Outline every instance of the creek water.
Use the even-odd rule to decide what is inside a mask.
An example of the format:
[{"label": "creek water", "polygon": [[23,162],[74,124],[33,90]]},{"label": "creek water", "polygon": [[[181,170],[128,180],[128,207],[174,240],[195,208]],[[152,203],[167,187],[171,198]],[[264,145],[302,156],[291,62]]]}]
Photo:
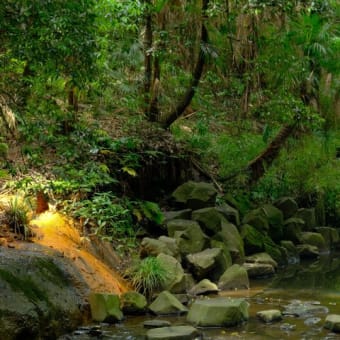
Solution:
[{"label": "creek water", "polygon": [[[279,270],[274,277],[252,281],[250,290],[220,292],[219,295],[241,298],[245,298],[249,303],[249,320],[243,324],[233,328],[218,328],[200,329],[203,339],[219,340],[224,339],[284,339],[295,340],[299,339],[310,340],[321,340],[340,339],[340,334],[333,333],[323,327],[325,319],[328,314],[340,314],[340,254],[323,255],[317,260],[292,264]],[[157,319],[170,321],[172,325],[182,325],[186,323],[185,316],[177,316],[157,317],[150,315],[142,316],[126,317],[123,322],[112,325],[102,324],[81,328],[61,339],[109,339],[130,340],[145,339],[146,330],[143,326],[144,320]],[[284,312],[283,320],[267,324],[259,320],[256,316],[257,311],[268,309],[279,309]]]}]

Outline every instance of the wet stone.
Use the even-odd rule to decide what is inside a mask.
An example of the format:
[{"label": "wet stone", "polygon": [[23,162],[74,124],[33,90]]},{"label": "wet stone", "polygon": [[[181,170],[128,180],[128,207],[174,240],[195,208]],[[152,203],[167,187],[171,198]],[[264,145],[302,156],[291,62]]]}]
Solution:
[{"label": "wet stone", "polygon": [[148,320],[143,323],[143,326],[146,328],[152,328],[167,327],[171,326],[171,323],[169,321],[163,320],[155,319],[153,320]]},{"label": "wet stone", "polygon": [[257,312],[257,314],[256,314],[258,318],[267,323],[274,322],[272,321],[277,321],[282,319],[282,314],[280,310],[273,309],[271,310],[266,310]]}]

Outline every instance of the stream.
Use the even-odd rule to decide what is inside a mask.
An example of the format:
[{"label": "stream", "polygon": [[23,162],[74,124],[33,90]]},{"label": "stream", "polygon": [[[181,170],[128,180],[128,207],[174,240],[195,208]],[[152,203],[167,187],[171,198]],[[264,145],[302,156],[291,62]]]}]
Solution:
[{"label": "stream", "polygon": [[[340,253],[329,255],[323,255],[317,260],[292,264],[279,270],[275,277],[250,281],[250,290],[228,291],[222,291],[218,295],[225,296],[246,298],[249,303],[249,320],[245,323],[236,327],[228,328],[218,328],[200,329],[203,339],[260,339],[321,340],[340,339],[340,335],[323,328],[325,317],[329,314],[340,314]],[[152,315],[140,316],[126,317],[123,322],[112,325],[105,324],[95,325],[80,328],[71,334],[60,337],[60,340],[73,339],[83,340],[90,339],[122,339],[130,340],[145,339],[146,330],[143,326],[144,320],[157,319],[170,321],[172,325],[182,325],[186,323],[185,316],[176,316],[156,317]],[[284,314],[282,321],[265,324],[256,317],[256,312],[269,309],[280,309]]]}]

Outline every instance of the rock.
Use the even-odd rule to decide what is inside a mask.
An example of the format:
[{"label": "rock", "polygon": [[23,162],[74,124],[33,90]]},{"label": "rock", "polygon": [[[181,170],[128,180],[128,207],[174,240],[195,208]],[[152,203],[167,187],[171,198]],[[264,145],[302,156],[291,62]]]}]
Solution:
[{"label": "rock", "polygon": [[163,281],[162,288],[164,290],[168,290],[170,291],[180,283],[181,283],[184,277],[184,271],[180,262],[175,258],[171,256],[164,254],[160,253],[157,257],[160,263],[167,273],[167,278],[164,283]]},{"label": "rock", "polygon": [[213,185],[209,183],[188,181],[180,186],[174,191],[172,195],[176,202],[181,203],[192,209],[199,209],[213,205],[214,205],[217,193],[217,192]]},{"label": "rock", "polygon": [[121,296],[121,306],[123,313],[127,315],[130,314],[141,314],[145,312],[147,305],[147,301],[145,297],[141,294],[137,292],[131,291],[129,292],[123,293]]},{"label": "rock", "polygon": [[324,328],[328,329],[334,332],[340,332],[340,315],[338,314],[331,314],[327,316],[325,320]]},{"label": "rock", "polygon": [[175,294],[184,293],[191,289],[195,284],[196,283],[191,273],[184,273],[184,275],[181,281],[174,285],[172,287],[170,291]]},{"label": "rock", "polygon": [[152,320],[147,320],[143,322],[143,326],[146,328],[153,328],[166,327],[171,326],[171,323],[169,321],[163,320],[154,319]]},{"label": "rock", "polygon": [[294,217],[292,217],[284,221],[283,232],[285,240],[289,240],[295,243],[299,243],[299,238],[302,231],[305,223],[302,219]]},{"label": "rock", "polygon": [[214,207],[207,207],[209,208],[205,208],[193,211],[192,215],[192,219],[198,222],[200,225],[202,229],[206,234],[211,236],[215,234],[221,230],[221,220],[224,219],[223,215]]},{"label": "rock", "polygon": [[299,253],[300,258],[307,258],[307,259],[311,258],[315,258],[319,257],[320,254],[318,248],[315,246],[310,245],[306,244],[301,244],[303,245],[297,245],[297,249]]},{"label": "rock", "polygon": [[288,262],[288,263],[292,264],[297,263],[301,260],[300,259],[299,253],[296,247],[292,241],[282,240],[280,243],[283,248],[286,249],[287,253],[286,251]]},{"label": "rock", "polygon": [[209,278],[214,281],[218,279],[227,268],[229,264],[223,253],[222,249],[218,248],[209,248],[201,252],[187,255],[186,260],[187,258],[188,265],[192,270],[194,276],[198,279]]},{"label": "rock", "polygon": [[[141,249],[140,253],[142,258],[144,257],[151,256],[156,256],[161,253],[172,256],[178,258],[179,256],[179,249],[177,245],[176,240],[168,237],[166,241],[164,239],[158,238],[160,239],[155,239],[147,237],[144,237],[141,243]],[[174,240],[171,244],[169,240]]]},{"label": "rock", "polygon": [[176,219],[183,219],[188,220],[191,218],[191,214],[192,210],[190,209],[182,209],[184,210],[172,211],[167,211],[163,212],[164,217],[164,221],[162,222],[166,223],[171,220]]},{"label": "rock", "polygon": [[246,263],[267,264],[269,264],[274,267],[272,268],[277,268],[278,266],[277,262],[274,260],[273,259],[269,254],[263,252],[261,253],[254,254],[245,258]]},{"label": "rock", "polygon": [[174,294],[174,295],[182,304],[186,306],[187,305],[189,304],[190,300],[190,298],[188,294],[184,293],[180,293],[178,294]]},{"label": "rock", "polygon": [[180,261],[180,253],[179,248],[177,242],[175,238],[168,237],[168,236],[163,235],[159,237],[158,240],[164,243],[173,255],[169,254],[170,255],[176,258]]},{"label": "rock", "polygon": [[188,294],[193,295],[202,295],[214,293],[218,293],[219,290],[216,284],[207,279],[203,279],[189,290],[188,293]]},{"label": "rock", "polygon": [[285,309],[282,314],[285,315],[294,316],[303,318],[312,317],[315,315],[326,314],[328,313],[328,308],[319,304],[319,302],[309,301],[303,302],[299,300],[294,300],[288,305],[284,305]]},{"label": "rock", "polygon": [[252,226],[261,232],[268,232],[269,230],[269,223],[267,218],[265,215],[263,210],[259,208],[259,209],[252,210],[247,213],[244,217],[242,221],[243,224],[248,224]]},{"label": "rock", "polygon": [[119,296],[115,294],[101,293],[91,293],[89,297],[89,303],[90,303],[92,319],[98,322],[106,322],[113,323],[117,321],[121,321],[123,318],[123,314],[120,308],[120,301]]},{"label": "rock", "polygon": [[234,264],[226,270],[220,278],[218,282],[218,286],[221,290],[240,289],[249,289],[249,281],[247,271],[245,268],[237,264]]},{"label": "rock", "polygon": [[233,262],[243,262],[244,256],[244,246],[243,241],[239,232],[235,225],[222,220],[221,226],[221,230],[212,237],[213,240],[219,241],[225,244],[232,258]]},{"label": "rock", "polygon": [[331,248],[336,245],[339,244],[340,239],[339,237],[339,233],[337,229],[329,227],[317,227],[319,228],[315,228],[315,231],[319,233],[323,236],[328,247]]},{"label": "rock", "polygon": [[302,232],[300,235],[300,241],[302,244],[306,244],[310,245],[315,246],[317,247],[319,251],[323,251],[327,250],[327,246],[325,240],[322,235],[322,234],[314,232]]},{"label": "rock", "polygon": [[53,339],[76,328],[83,322],[91,320],[90,309],[87,300],[88,288],[86,283],[71,261],[50,249],[37,244],[27,243],[20,245],[20,249],[10,249],[3,246],[0,251],[0,339]]},{"label": "rock", "polygon": [[169,236],[175,238],[180,249],[180,253],[184,255],[201,251],[207,246],[209,242],[209,238],[203,232],[200,226],[196,221],[186,220],[173,220],[168,222],[167,227]]},{"label": "rock", "polygon": [[248,319],[248,303],[243,299],[233,299],[221,297],[201,300],[196,300],[192,305],[187,316],[187,321],[195,326],[204,327],[230,327],[239,324]]},{"label": "rock", "polygon": [[273,266],[269,264],[257,263],[244,263],[243,266],[246,270],[249,278],[257,278],[261,277],[274,275],[275,271],[274,267]]},{"label": "rock", "polygon": [[266,204],[261,208],[268,221],[269,225],[269,229],[268,234],[274,241],[278,241],[282,239],[283,233],[283,212],[274,206],[269,204]]},{"label": "rock", "polygon": [[278,321],[282,319],[282,314],[280,310],[272,309],[274,310],[266,310],[257,312],[256,314],[258,318],[267,323],[273,322],[274,321]]},{"label": "rock", "polygon": [[237,209],[230,205],[226,203],[222,203],[222,204],[216,207],[217,211],[221,213],[228,221],[237,226],[241,225],[240,224],[240,221],[239,212]]},{"label": "rock", "polygon": [[301,208],[296,212],[295,217],[302,219],[305,222],[303,227],[303,231],[310,231],[314,228],[316,227],[316,221],[315,208],[308,208],[310,209],[305,208]]},{"label": "rock", "polygon": [[221,249],[223,253],[225,258],[226,258],[228,265],[228,267],[232,265],[232,258],[228,249],[225,243],[212,239],[210,241],[210,248],[219,248]]},{"label": "rock", "polygon": [[252,226],[248,224],[246,224],[241,226],[241,230],[240,233],[244,243],[244,247],[246,255],[253,254],[251,253],[264,251],[264,237],[262,233]]},{"label": "rock", "polygon": [[297,212],[298,208],[298,206],[296,202],[293,198],[289,197],[282,197],[274,202],[274,206],[275,206],[282,211],[285,220],[291,217]]},{"label": "rock", "polygon": [[159,315],[176,314],[182,314],[187,312],[188,310],[177,298],[168,291],[162,291],[158,296],[149,306],[149,310],[155,314]]},{"label": "rock", "polygon": [[149,340],[187,340],[198,339],[196,338],[200,335],[198,331],[198,330],[193,327],[188,325],[183,325],[185,326],[176,326],[156,328],[149,330],[146,335],[146,339]]}]

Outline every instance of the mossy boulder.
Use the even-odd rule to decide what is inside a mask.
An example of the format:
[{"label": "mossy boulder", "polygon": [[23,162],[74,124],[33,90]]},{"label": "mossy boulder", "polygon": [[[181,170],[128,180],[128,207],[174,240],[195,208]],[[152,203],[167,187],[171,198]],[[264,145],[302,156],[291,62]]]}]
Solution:
[{"label": "mossy boulder", "polygon": [[219,279],[218,282],[218,287],[222,290],[246,289],[249,289],[249,280],[247,272],[245,268],[237,264],[234,264],[226,270]]},{"label": "mossy boulder", "polygon": [[120,299],[121,301],[121,306],[122,310],[125,315],[132,314],[132,315],[137,314],[143,314],[145,311],[147,306],[147,302],[146,297],[141,294],[137,292],[131,291],[122,294]]},{"label": "mossy boulder", "polygon": [[244,243],[245,255],[249,255],[253,253],[260,252],[264,250],[264,236],[262,233],[252,226],[248,224],[244,224],[246,225],[242,225],[240,229],[240,233]]},{"label": "mossy boulder", "polygon": [[292,241],[284,240],[283,239],[280,243],[281,247],[284,247],[282,248],[286,249],[287,261],[289,263],[295,263],[299,262],[299,253],[296,247]]},{"label": "mossy boulder", "polygon": [[295,213],[295,217],[302,219],[305,222],[303,226],[303,231],[309,231],[314,230],[312,229],[316,227],[316,219],[315,208],[301,208]]},{"label": "mossy boulder", "polygon": [[300,241],[302,244],[306,244],[314,246],[316,246],[320,252],[324,251],[328,249],[326,242],[322,234],[314,232],[302,232],[300,235]]},{"label": "mossy boulder", "polygon": [[284,238],[291,241],[295,244],[299,243],[300,235],[303,230],[305,224],[304,220],[303,220],[299,218],[294,217],[287,219],[284,223],[283,228]]},{"label": "mossy boulder", "polygon": [[171,211],[167,211],[163,212],[164,217],[164,221],[162,222],[166,223],[171,220],[176,219],[190,219],[191,217],[192,210],[190,209],[182,209],[184,210]]},{"label": "mossy boulder", "polygon": [[200,280],[206,278],[212,279],[213,281],[217,281],[222,274],[231,264],[225,257],[223,252],[221,248],[208,248],[201,252],[192,254],[188,254],[186,258],[189,266],[192,270],[193,275]]},{"label": "mossy boulder", "polygon": [[0,339],[36,339],[55,338],[76,328],[83,322],[91,319],[90,309],[87,299],[88,292],[86,284],[82,277],[70,261],[51,249],[47,252],[45,247],[34,244],[24,244],[21,249],[0,248]]},{"label": "mossy boulder", "polygon": [[187,313],[188,309],[172,294],[168,291],[162,291],[157,297],[149,306],[149,310],[155,314],[160,315],[176,314],[180,314]]},{"label": "mossy boulder", "polygon": [[244,217],[242,221],[243,224],[248,224],[252,226],[261,232],[268,232],[269,230],[269,223],[267,218],[264,213],[264,212],[261,208],[257,208],[259,209],[252,210],[247,213]]},{"label": "mossy boulder", "polygon": [[230,205],[226,203],[222,203],[216,207],[217,211],[221,213],[228,221],[238,226],[240,225],[240,219],[239,212],[237,209]]},{"label": "mossy boulder", "polygon": [[107,322],[112,323],[123,320],[123,315],[122,311],[120,307],[120,300],[119,296],[115,294],[101,293],[91,293],[89,297],[89,303],[90,303],[92,319],[98,322]]},{"label": "mossy boulder", "polygon": [[157,239],[146,237],[142,240],[141,244],[141,248],[140,252],[142,259],[143,257],[152,256],[156,256],[161,253],[169,255],[174,257],[180,259],[180,255],[178,246],[176,240],[173,238],[161,238]]},{"label": "mossy boulder", "polygon": [[273,205],[269,204],[266,204],[261,208],[268,221],[269,225],[268,235],[275,241],[278,241],[282,239],[283,233],[283,215],[282,211],[277,208]]},{"label": "mossy boulder", "polygon": [[339,232],[337,229],[329,227],[317,227],[319,228],[315,228],[315,231],[319,233],[323,236],[328,247],[333,248],[331,247],[335,247],[339,244],[340,240],[339,236]]},{"label": "mossy boulder", "polygon": [[244,246],[242,238],[236,226],[226,221],[222,221],[221,226],[221,230],[212,237],[212,240],[219,241],[225,244],[232,258],[233,262],[238,262],[242,263],[244,258]]},{"label": "mossy boulder", "polygon": [[220,231],[221,229],[221,220],[224,219],[223,215],[214,207],[209,207],[207,208],[200,209],[192,212],[192,219],[198,222],[205,233],[210,236]]},{"label": "mossy boulder", "polygon": [[249,316],[248,311],[248,303],[243,299],[233,299],[221,297],[201,300],[196,300],[192,305],[187,316],[187,321],[195,326],[204,327],[230,327],[241,323],[247,320]]},{"label": "mossy boulder", "polygon": [[259,263],[247,263],[247,262],[243,264],[243,266],[246,270],[249,277],[250,278],[259,278],[264,277],[271,276],[275,274],[275,269],[271,264]]},{"label": "mossy boulder", "polygon": [[282,211],[285,220],[291,217],[296,213],[298,209],[298,205],[296,201],[291,197],[283,197],[281,198],[280,198],[274,202],[274,206],[275,206]]},{"label": "mossy boulder", "polygon": [[309,259],[314,259],[319,257],[320,253],[318,247],[316,246],[311,245],[307,244],[301,244],[296,246],[299,253],[300,258]]},{"label": "mossy boulder", "polygon": [[198,209],[214,205],[217,193],[217,192],[213,185],[209,183],[204,182],[200,182],[188,181],[180,186],[173,192],[172,196],[176,202],[181,203],[185,206],[192,209]]},{"label": "mossy boulder", "polygon": [[208,236],[204,233],[199,225],[196,221],[186,220],[173,220],[168,222],[167,227],[169,236],[175,238],[176,240],[181,254],[184,255],[201,251],[209,244],[209,240]]},{"label": "mossy boulder", "polygon": [[166,271],[167,274],[166,279],[162,284],[161,287],[163,290],[167,290],[172,291],[173,288],[177,293],[178,291],[178,287],[177,287],[182,281],[184,277],[184,271],[180,262],[175,258],[171,256],[164,254],[160,253],[157,257],[161,265]]},{"label": "mossy boulder", "polygon": [[177,294],[185,293],[193,287],[196,283],[196,282],[191,273],[184,273],[182,280],[176,284],[172,286],[171,291],[172,293]]},{"label": "mossy boulder", "polygon": [[268,254],[264,252],[261,253],[254,254],[250,256],[247,256],[246,259],[246,263],[269,264],[272,265],[275,270],[278,266],[278,263]]}]

